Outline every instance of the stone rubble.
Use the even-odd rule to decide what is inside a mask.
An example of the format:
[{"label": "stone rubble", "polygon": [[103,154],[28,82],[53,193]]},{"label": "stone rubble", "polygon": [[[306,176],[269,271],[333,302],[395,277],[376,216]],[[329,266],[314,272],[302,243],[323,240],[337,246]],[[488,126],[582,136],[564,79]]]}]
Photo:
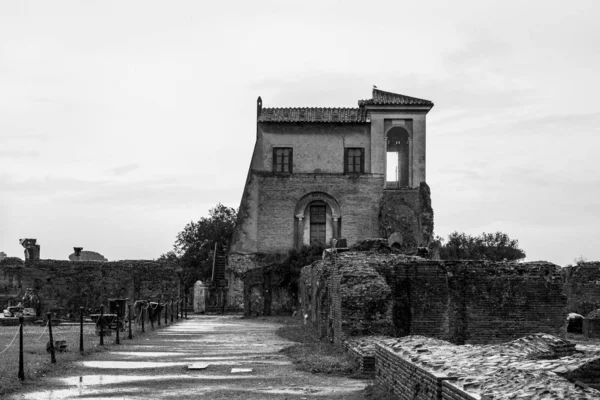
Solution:
[{"label": "stone rubble", "polygon": [[355,345],[367,352],[377,344],[391,351],[420,368],[438,377],[475,398],[486,399],[520,399],[524,398],[539,399],[600,399],[600,392],[581,382],[577,382],[578,373],[587,369],[595,371],[600,365],[600,346],[587,346],[580,348],[565,340],[548,334],[534,334],[501,344],[487,345],[466,345],[458,346],[441,340],[418,336],[370,340],[364,339],[354,341]]}]

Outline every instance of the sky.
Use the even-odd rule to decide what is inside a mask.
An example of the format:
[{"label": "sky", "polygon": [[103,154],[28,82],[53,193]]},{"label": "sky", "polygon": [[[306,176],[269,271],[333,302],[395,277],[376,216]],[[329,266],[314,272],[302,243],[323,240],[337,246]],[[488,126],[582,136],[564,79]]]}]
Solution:
[{"label": "sky", "polygon": [[265,107],[307,106],[356,107],[359,99],[370,98],[372,87],[434,101],[427,120],[427,177],[435,213],[435,234],[445,237],[454,231],[476,234],[501,230],[519,241],[529,261],[546,260],[565,266],[578,257],[600,261],[600,169],[594,156],[600,154],[600,27],[600,2],[594,0],[464,1],[235,1],[25,0],[0,2],[0,251],[23,258],[18,238],[38,238],[42,258],[67,259],[77,245],[102,254],[109,259],[153,259],[172,249],[175,237],[189,221],[201,219],[219,202],[238,208],[255,140],[256,98],[261,95]]}]

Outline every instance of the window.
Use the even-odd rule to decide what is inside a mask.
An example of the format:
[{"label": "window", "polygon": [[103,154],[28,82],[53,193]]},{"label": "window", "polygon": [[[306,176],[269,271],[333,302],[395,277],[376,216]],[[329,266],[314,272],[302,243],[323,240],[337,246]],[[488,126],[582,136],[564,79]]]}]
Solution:
[{"label": "window", "polygon": [[400,188],[409,186],[409,134],[403,127],[394,127],[388,131],[387,135],[386,180],[386,188]]},{"label": "window", "polygon": [[273,172],[279,172],[292,173],[293,161],[293,153],[292,148],[275,147],[273,150]]},{"label": "window", "polygon": [[345,156],[344,173],[364,173],[364,148],[345,148]]},{"label": "window", "polygon": [[322,244],[326,243],[326,205],[310,205],[310,243],[317,242]]}]

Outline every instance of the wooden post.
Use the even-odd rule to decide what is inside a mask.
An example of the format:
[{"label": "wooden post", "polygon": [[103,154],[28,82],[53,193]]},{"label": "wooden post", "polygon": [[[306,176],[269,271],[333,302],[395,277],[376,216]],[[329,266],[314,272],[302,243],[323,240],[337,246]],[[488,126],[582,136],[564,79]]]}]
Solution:
[{"label": "wooden post", "polygon": [[51,322],[52,315],[49,311],[47,314],[48,322],[49,337],[50,343],[50,347],[51,363],[56,363],[55,353],[53,337],[52,328],[52,320]]}]

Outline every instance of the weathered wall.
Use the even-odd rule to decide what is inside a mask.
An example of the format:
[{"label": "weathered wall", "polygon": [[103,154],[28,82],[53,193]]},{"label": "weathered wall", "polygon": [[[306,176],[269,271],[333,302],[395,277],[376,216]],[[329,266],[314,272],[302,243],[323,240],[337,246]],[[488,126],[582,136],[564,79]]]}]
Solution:
[{"label": "weathered wall", "polygon": [[[345,253],[340,255],[335,265],[332,261],[322,261],[302,269],[301,293],[314,292],[310,298],[303,297],[302,307],[312,316],[326,314],[324,325],[333,327],[333,337],[337,343],[353,336],[368,334],[423,335],[448,340],[454,343],[488,343],[502,341],[537,332],[561,335],[565,334],[566,308],[567,300],[563,292],[563,279],[558,266],[548,263],[495,263],[479,261],[430,261],[398,255],[386,255],[370,253]],[[317,299],[320,293],[328,293],[328,308],[324,309]],[[329,271],[329,278],[323,280],[324,270]],[[318,293],[314,294],[316,281],[318,281]]]},{"label": "weathered wall", "polygon": [[401,251],[408,252],[414,252],[417,247],[426,247],[431,243],[433,235],[433,210],[431,206],[430,189],[426,183],[422,181],[419,190],[413,189],[384,190],[380,201],[378,221],[379,227],[379,237],[389,238],[390,244],[396,244]]},{"label": "weathered wall", "polygon": [[418,188],[421,182],[426,182],[426,115],[427,111],[415,112],[385,110],[373,111],[371,113],[371,145],[372,153],[371,172],[377,174],[384,174],[386,170],[386,136],[388,131],[396,126],[409,127],[408,131],[411,139],[412,145],[410,149],[410,157],[412,162],[409,166],[410,177],[409,178],[410,187],[414,188]]},{"label": "weathered wall", "polygon": [[61,314],[77,310],[82,306],[87,309],[95,309],[103,303],[106,307],[108,298],[118,298],[163,300],[167,297],[175,297],[179,295],[179,280],[177,268],[170,264],[162,262],[141,260],[131,260],[111,262],[46,260],[40,260],[21,263],[0,261],[0,305],[4,306],[11,298],[17,302],[21,300],[27,288],[34,288],[41,302],[40,312],[55,310]]},{"label": "weathered wall", "polygon": [[600,262],[588,262],[574,266],[562,268],[565,279],[565,293],[568,298],[568,312],[574,312],[585,316],[593,310],[600,308]]},{"label": "weathered wall", "polygon": [[259,179],[259,204],[258,227],[260,234],[258,240],[258,252],[286,252],[295,246],[295,212],[296,206],[302,197],[313,192],[321,192],[326,193],[338,201],[341,209],[341,229],[339,236],[347,239],[349,245],[361,238],[378,237],[378,224],[379,202],[382,194],[383,178],[366,175],[357,176],[328,174],[293,174],[289,176],[284,176],[269,174],[262,174]]},{"label": "weathered wall", "polygon": [[245,316],[271,315],[284,314],[290,315],[296,307],[296,301],[286,280],[284,268],[287,267],[277,263],[276,263],[253,269],[246,272],[243,277],[244,311]]},{"label": "weathered wall", "polygon": [[263,123],[259,125],[259,134],[263,151],[259,159],[258,170],[263,171],[272,171],[272,165],[273,147],[293,147],[293,173],[312,173],[316,172],[323,173],[344,173],[344,148],[349,147],[365,148],[365,173],[370,173],[370,137],[368,124],[350,124],[316,123],[294,124]]}]

